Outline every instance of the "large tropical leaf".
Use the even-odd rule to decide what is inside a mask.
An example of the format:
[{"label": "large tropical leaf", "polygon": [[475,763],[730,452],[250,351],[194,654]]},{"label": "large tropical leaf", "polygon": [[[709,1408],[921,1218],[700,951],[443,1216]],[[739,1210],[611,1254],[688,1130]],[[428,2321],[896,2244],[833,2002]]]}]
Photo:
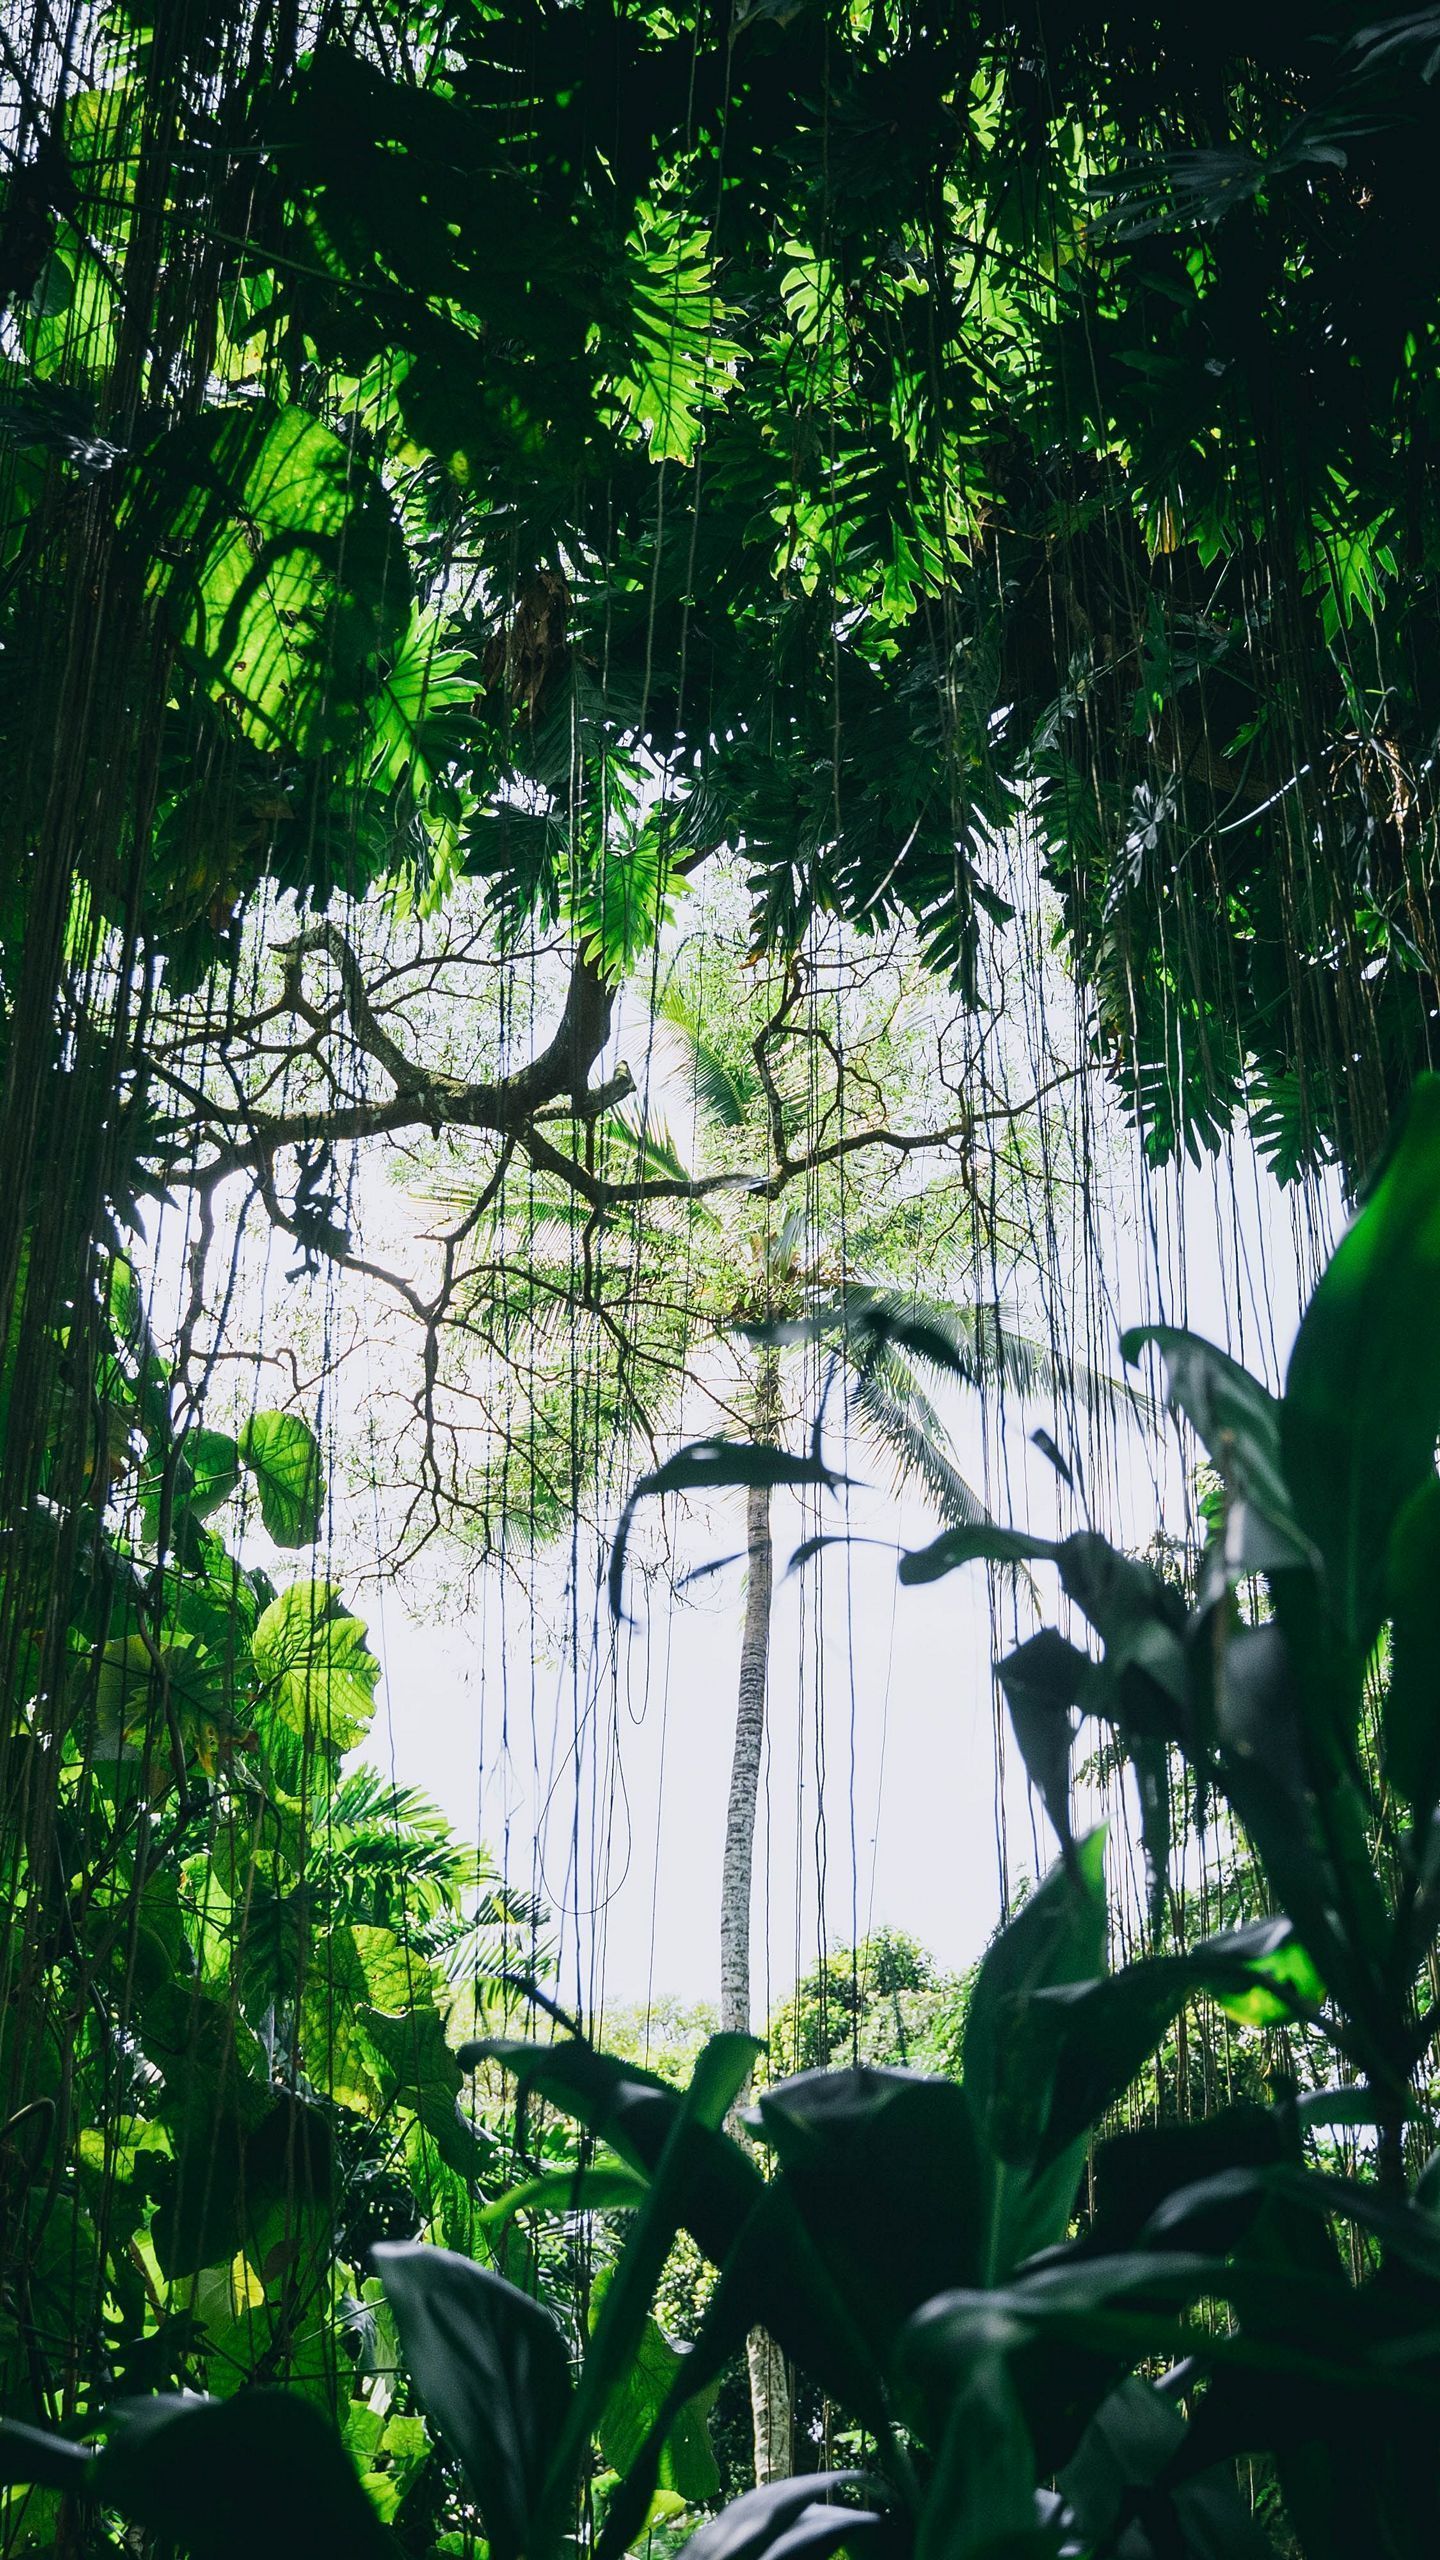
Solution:
[{"label": "large tropical leaf", "polygon": [[172,427],[138,454],[128,469],[120,509],[121,529],[147,564],[147,587],[206,689],[255,745],[281,755],[311,755],[355,735],[384,654],[400,646],[410,617],[410,579],[404,546],[381,480],[336,434],[300,409],[254,400]]},{"label": "large tropical leaf", "polygon": [[252,1657],[257,1675],[265,1687],[272,1722],[302,1747],[324,1747],[338,1755],[362,1739],[373,1713],[380,1666],[367,1647],[364,1623],[344,1612],[336,1585],[318,1581],[292,1584],[263,1612],[252,1637]]},{"label": "large tropical leaf", "polygon": [[1310,1301],[1290,1360],[1280,1424],[1286,1477],[1299,1522],[1323,1557],[1339,1622],[1359,1650],[1369,1646],[1382,1616],[1387,1550],[1398,1515],[1433,1473],[1440,1425],[1440,1330],[1433,1317],[1440,1290],[1440,1077],[1421,1077],[1395,1147],[1369,1199],[1343,1239]]},{"label": "large tropical leaf", "polygon": [[239,1453],[255,1482],[264,1527],[277,1544],[291,1548],[313,1543],[319,1534],[324,1498],[324,1480],[320,1448],[313,1431],[300,1415],[278,1411],[264,1411],[253,1414],[240,1433]]}]

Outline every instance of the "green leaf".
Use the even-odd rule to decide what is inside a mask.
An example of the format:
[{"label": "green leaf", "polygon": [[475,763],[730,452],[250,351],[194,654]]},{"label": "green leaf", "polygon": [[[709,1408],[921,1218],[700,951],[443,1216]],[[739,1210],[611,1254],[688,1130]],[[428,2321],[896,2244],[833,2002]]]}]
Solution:
[{"label": "green leaf", "polygon": [[[1159,1349],[1165,1364],[1169,1401],[1189,1422],[1224,1480],[1232,1498],[1224,1542],[1231,1576],[1275,1565],[1306,1562],[1311,1552],[1294,1510],[1282,1458],[1280,1403],[1236,1361],[1199,1336],[1183,1329],[1157,1324],[1131,1329],[1122,1336],[1122,1352],[1133,1364],[1148,1345]],[[1244,1516],[1248,1508],[1274,1533],[1275,1553],[1250,1552],[1255,1532]]]},{"label": "green leaf", "polygon": [[238,1445],[232,1435],[198,1427],[187,1434],[181,1446],[190,1474],[190,1486],[184,1506],[195,1519],[205,1520],[229,1498],[239,1480],[240,1460]]},{"label": "green leaf", "polygon": [[826,2560],[826,2556],[843,2548],[863,2549],[885,2521],[875,2507],[839,2504],[837,2493],[852,2489],[884,2494],[883,2485],[856,2471],[831,2471],[770,2483],[743,2494],[690,2538],[685,2547],[690,2560],[762,2560],[772,2546],[782,2546],[787,2560]]},{"label": "green leaf", "polygon": [[719,2238],[715,2189],[730,2186],[712,2176],[717,2164],[729,2165],[741,2181],[741,2212],[722,2248],[701,2241],[721,2269],[693,2346],[684,2360],[640,2455],[609,2497],[596,2560],[620,2560],[641,2531],[663,2464],[665,2445],[685,2402],[707,2391],[742,2350],[747,2333],[758,2324],[844,2408],[878,2431],[888,2422],[881,2364],[817,2250],[787,2188],[786,2173],[762,2183],[752,2162],[734,2144],[714,2136],[716,2159],[694,2146],[694,2166],[705,2171],[711,2192],[696,2194],[693,2178],[684,2209],[685,2224],[698,2236],[706,2225]]},{"label": "green leaf", "polygon": [[262,1614],[255,1628],[251,1648],[255,1672],[267,1689],[271,1733],[302,1748],[317,1742],[338,1755],[352,1748],[364,1735],[373,1713],[380,1666],[367,1647],[364,1623],[344,1613],[337,1588],[326,1582],[303,1582],[288,1586]]},{"label": "green leaf", "polygon": [[54,225],[53,244],[24,311],[23,338],[35,375],[41,382],[54,378],[70,386],[87,376],[97,389],[115,362],[120,304],[108,266],[84,231],[63,220]]},{"label": "green leaf", "polygon": [[33,2485],[73,2493],[83,2486],[92,2463],[92,2449],[58,2434],[9,2419],[0,2419],[0,2486]]},{"label": "green leaf", "polygon": [[1077,1845],[1074,1868],[1057,1863],[997,1935],[982,1962],[967,2013],[963,2049],[964,2086],[981,2133],[1000,2157],[1023,2158],[1043,2132],[1044,2121],[1012,2086],[1005,2051],[1014,2005],[1053,1985],[1086,1981],[1101,1971],[1105,1948],[1104,1829],[1098,1827]]},{"label": "green leaf", "polygon": [[[540,2096],[584,2126],[648,2181],[653,2180],[680,2119],[683,2093],[643,2067],[602,2054],[578,2036],[546,2045],[503,2039],[480,2039],[459,2047],[462,2069],[493,2059],[514,2075],[523,2097]],[[755,2167],[734,2144],[705,2126],[696,2125],[690,2142],[683,2220],[702,2251],[716,2264],[724,2262],[762,2190]]]},{"label": "green leaf", "polygon": [[[938,2457],[922,2510],[915,2543],[916,2560],[981,2560],[981,2556],[1023,2549],[1035,2530],[1036,2453],[1008,2361],[1026,2333],[1007,2308],[981,2293],[945,2293],[919,2313],[906,2334],[902,2367],[916,2377],[939,2441]],[[938,2364],[944,2377],[937,2393],[931,2371]]]},{"label": "green leaf", "polygon": [[417,608],[366,705],[367,730],[354,762],[360,780],[389,794],[407,792],[423,803],[450,767],[465,754],[471,743],[471,715],[480,690],[479,670],[467,651],[443,644],[444,617],[436,608]]},{"label": "green leaf", "polygon": [[[394,1999],[396,1966],[387,1966],[383,1978],[364,1942],[376,1933],[357,1928],[355,1934],[369,1989],[369,2003],[358,2014],[372,2051],[381,2059],[386,2099],[397,2097],[414,2109],[420,2124],[444,2160],[463,2177],[476,2168],[477,2136],[460,2115],[457,2100],[464,2081],[461,2066],[446,2037],[444,2024],[434,1999],[439,1986],[431,1967],[397,1939],[395,1951],[407,1970],[403,2003]],[[383,1995],[392,2006],[372,2005]]]},{"label": "green leaf", "polygon": [[[1028,1995],[1028,2027],[1034,2043],[1036,2080],[1048,2084],[1048,2112],[1036,2159],[1042,2166],[1096,2126],[1109,2107],[1128,2089],[1188,1997],[1207,1991],[1235,2021],[1252,2027],[1288,2023],[1312,2015],[1324,1992],[1308,1954],[1286,1918],[1260,1920],[1207,1941],[1186,1954],[1143,1960],[1101,1979],[1043,1986]],[[1017,2038],[1026,2036],[1027,2020],[1017,2019]]]},{"label": "green leaf", "polygon": [[608,2286],[545,2494],[543,2524],[555,2538],[565,2531],[566,2502],[587,2442],[640,2345],[657,2286],[677,2234],[686,2225],[688,2201],[696,2183],[705,2179],[713,2147],[725,2140],[719,2131],[762,2050],[757,2039],[730,2032],[708,2037],[670,2121],[663,2146]]},{"label": "green leaf", "polygon": [[232,1435],[196,1426],[177,1443],[166,1468],[149,1471],[141,1478],[142,1518],[145,1535],[152,1540],[159,1536],[165,1474],[170,1477],[170,1526],[173,1533],[187,1516],[202,1523],[232,1495],[240,1479],[240,1447]]},{"label": "green leaf", "polygon": [[281,755],[311,756],[348,740],[377,679],[380,654],[400,644],[410,617],[410,580],[403,542],[380,477],[328,429],[299,408],[248,401],[174,426],[137,455],[127,471],[119,513],[121,529],[146,562],[148,593],[165,608],[178,643],[208,691],[256,747]]},{"label": "green leaf", "polygon": [[372,2251],[416,2390],[445,2443],[466,2469],[494,2560],[514,2560],[537,2551],[534,2533],[545,2479],[561,2438],[571,2403],[569,2366],[562,2334],[547,2310],[499,2276],[447,2250],[410,2243],[382,2243]]},{"label": "green leaf", "polygon": [[1249,1930],[1233,1932],[1236,1942],[1254,1938],[1253,1951],[1237,1944],[1233,1952],[1244,1980],[1230,1979],[1225,1940],[1212,1941],[1209,1961],[1206,1949],[1196,1950],[1196,1965],[1205,1967],[1201,1977],[1225,2013],[1238,2023],[1255,2028],[1294,2023],[1314,2016],[1324,1999],[1325,1985],[1307,1949],[1285,1920],[1255,1922]]},{"label": "green leaf", "polygon": [[1309,1303],[1289,1365],[1281,1424],[1286,1473],[1297,1518],[1324,1558],[1334,1619],[1357,1651],[1367,1652],[1382,1618],[1387,1550],[1398,1515],[1433,1472],[1440,1421],[1440,1191],[1440,1076],[1418,1079],[1397,1142],[1364,1208],[1348,1230]]},{"label": "green leaf", "polygon": [[95,1751],[104,1759],[134,1760],[147,1750],[169,1753],[172,1719],[186,1745],[196,1744],[206,1723],[223,1724],[228,1712],[230,1685],[224,1656],[217,1658],[186,1636],[156,1648],[137,1635],[113,1641],[101,1650],[95,1670]]},{"label": "green leaf", "polygon": [[362,2490],[339,2435],[317,2408],[294,2394],[254,2388],[225,2401],[171,2396],[119,2403],[109,2414],[110,2438],[93,2466],[94,2494],[160,2539],[180,2543],[197,2560],[253,2560],[257,2516],[245,2484],[283,2481],[284,2494],[266,2501],[265,2542],[275,2560],[383,2560],[388,2541]]},{"label": "green leaf", "polygon": [[671,868],[661,829],[648,822],[624,850],[604,851],[597,875],[577,886],[568,903],[568,921],[583,954],[610,983],[619,983],[652,948],[672,917]]},{"label": "green leaf", "polygon": [[644,2198],[649,2182],[622,2162],[599,2162],[586,2167],[542,2173],[517,2185],[481,2213],[482,2226],[502,2225],[523,2210],[563,2216],[575,2213],[597,2213],[634,2209]]},{"label": "green leaf", "polygon": [[1003,1659],[997,1671],[1027,1774],[1067,1855],[1070,1849],[1069,1781],[1074,1710],[1084,1701],[1093,1682],[1095,1665],[1056,1630],[1044,1628]]},{"label": "green leaf", "polygon": [[430,1966],[390,1929],[360,1924],[327,1928],[308,1951],[300,2008],[302,2046],[308,2075],[336,2102],[368,2117],[378,2115],[403,2085],[408,2095],[415,2090],[415,2070],[422,2058],[409,2014],[431,1981]]},{"label": "green leaf", "polygon": [[898,1579],[905,1584],[919,1584],[935,1580],[970,1562],[1010,1565],[1056,1560],[1060,1551],[1055,1543],[986,1520],[955,1525],[922,1549],[905,1553],[898,1567]]},{"label": "green leaf", "polygon": [[65,102],[63,117],[64,152],[79,195],[92,218],[89,227],[100,231],[116,228],[116,218],[132,206],[139,172],[143,125],[144,91],[140,82],[128,82],[79,92]]},{"label": "green leaf", "polygon": [[263,2090],[246,2081],[229,2104],[194,2090],[169,2116],[173,2161],[162,2164],[161,2191],[151,2231],[157,2258],[167,2277],[186,2278],[231,2259],[251,2242],[266,2215],[278,2206],[295,2219],[309,2206],[324,2209],[328,2234],[332,2197],[332,2147],[329,2121],[319,2107],[282,2093],[266,2104]]},{"label": "green leaf", "polygon": [[1128,2377],[1096,2410],[1072,2458],[1060,2476],[1059,2484],[1086,2542],[1104,2547],[1120,2529],[1134,2490],[1147,2490],[1186,2438],[1186,2421],[1180,2410],[1149,2383]]},{"label": "green leaf", "polygon": [[730,393],[740,348],[723,334],[725,314],[714,283],[707,235],[671,206],[640,207],[635,232],[628,246],[631,294],[631,348],[626,376],[617,383],[619,398],[648,437],[652,458],[689,463],[703,435],[707,412]]},{"label": "green leaf", "polygon": [[1104,1830],[1099,1828],[1075,1845],[1070,1859],[1056,1864],[995,1939],[982,1962],[967,2013],[963,2049],[963,2086],[986,2153],[981,2261],[982,2279],[993,2282],[1021,2257],[1064,2236],[1079,2161],[1075,2146],[1047,2158],[1044,2146],[1051,2106],[1051,2073],[1040,2061],[1040,2045],[1027,2014],[1037,1993],[1055,1985],[1088,1980],[1102,1970],[1105,1950]]},{"label": "green leaf", "polygon": [[782,2184],[856,2324],[883,2362],[890,2341],[920,2303],[943,2285],[974,2282],[980,2261],[983,2168],[967,2093],[953,2082],[906,2069],[860,2066],[804,2072],[762,2091],[750,2121],[782,2165]]},{"label": "green leaf", "polygon": [[1386,1602],[1392,1617],[1390,1670],[1382,1707],[1385,1775],[1407,1800],[1417,1825],[1423,1823],[1440,1797],[1440,1479],[1431,1473],[1400,1511],[1392,1532],[1387,1559]]},{"label": "green leaf", "polygon": [[635,1511],[641,1500],[675,1494],[705,1494],[737,1488],[813,1485],[832,1491],[847,1481],[834,1473],[817,1453],[803,1458],[768,1443],[734,1441],[718,1438],[689,1443],[635,1483],[623,1510],[612,1547],[608,1573],[608,1592],[613,1615],[624,1620],[623,1589],[625,1552]]},{"label": "green leaf", "polygon": [[324,1481],[319,1443],[309,1425],[299,1416],[275,1410],[253,1414],[240,1433],[239,1452],[256,1483],[264,1527],[275,1543],[290,1549],[313,1543],[319,1535],[323,1513]]},{"label": "green leaf", "polygon": [[[640,2454],[684,2367],[686,2351],[673,2345],[652,2315],[647,2317],[635,2349],[602,2412],[595,2434],[605,2461],[619,2474],[627,2473]],[[705,2419],[719,2386],[718,2376],[680,2410],[667,2435],[661,2467],[661,2485],[691,2503],[718,2496],[721,2482]],[[602,2304],[612,2271],[604,2270],[596,2286],[597,2307]]]}]

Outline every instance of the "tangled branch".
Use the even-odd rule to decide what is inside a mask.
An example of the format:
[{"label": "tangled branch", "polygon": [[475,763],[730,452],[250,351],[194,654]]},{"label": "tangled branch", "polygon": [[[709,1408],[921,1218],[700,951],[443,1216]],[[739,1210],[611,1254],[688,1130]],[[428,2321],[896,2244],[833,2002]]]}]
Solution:
[{"label": "tangled branch", "polygon": [[[791,1152],[767,1053],[786,1028],[787,998],[755,1047],[771,1107],[772,1163],[764,1169],[689,1174],[646,1173],[619,1180],[602,1174],[555,1138],[560,1128],[592,1125],[636,1093],[635,1078],[623,1063],[597,1083],[590,1079],[612,1033],[616,991],[582,954],[573,961],[560,1022],[547,1044],[522,1068],[498,1077],[470,1080],[427,1065],[390,1032],[376,1008],[359,955],[335,923],[324,919],[282,946],[281,996],[261,1020],[286,1017],[306,1027],[306,1038],[283,1045],[278,1076],[343,1027],[353,1048],[382,1072],[390,1090],[328,1105],[272,1112],[241,1092],[230,1105],[205,1096],[173,1066],[157,1069],[200,1126],[200,1146],[175,1147],[170,1169],[204,1198],[237,1173],[257,1179],[272,1219],[289,1227],[275,1194],[274,1159],[286,1150],[325,1149],[387,1135],[457,1131],[492,1135],[578,1196],[596,1214],[650,1202],[697,1202],[720,1191],[742,1189],[774,1201],[793,1183],[854,1153],[880,1147],[898,1156],[969,1143],[979,1120],[996,1116],[967,1109],[943,1123],[909,1132],[877,1124]],[[322,955],[334,966],[339,998],[327,1006],[308,992],[306,962]]]}]

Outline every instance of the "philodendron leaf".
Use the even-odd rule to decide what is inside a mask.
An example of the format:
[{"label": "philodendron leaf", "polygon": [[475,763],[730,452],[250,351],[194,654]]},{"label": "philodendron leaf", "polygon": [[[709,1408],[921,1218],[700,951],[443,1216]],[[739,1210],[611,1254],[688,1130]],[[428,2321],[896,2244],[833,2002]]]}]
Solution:
[{"label": "philodendron leaf", "polygon": [[93,2461],[93,2449],[53,2432],[8,2419],[0,2419],[0,2487],[32,2485],[71,2493],[84,2486]]},{"label": "philodendron leaf", "polygon": [[396,651],[388,659],[368,710],[367,728],[354,764],[359,779],[392,794],[404,791],[422,799],[468,744],[469,716],[479,692],[479,671],[465,651],[445,645],[443,616],[434,609],[415,611]]},{"label": "philodendron leaf", "polygon": [[268,2481],[284,2491],[265,2502],[264,2543],[274,2560],[383,2560],[389,2542],[333,2426],[312,2403],[289,2393],[265,2389],[241,2391],[227,2401],[175,2395],[119,2403],[106,2415],[111,2437],[93,2466],[93,2494],[157,2537],[183,2546],[193,2560],[252,2560],[258,2531],[251,2485]]},{"label": "philodendron leaf", "polygon": [[319,1535],[323,1510],[324,1482],[320,1448],[312,1429],[300,1416],[278,1411],[263,1411],[252,1416],[240,1433],[239,1454],[255,1480],[264,1527],[275,1543],[290,1549],[313,1543]]},{"label": "philodendron leaf", "polygon": [[493,2560],[515,2560],[532,2549],[532,2532],[547,2471],[565,2428],[571,2397],[569,2362],[563,2338],[552,2316],[531,2297],[491,2272],[450,2251],[409,2242],[376,2244],[372,2253],[418,2395],[450,2451],[462,2463],[474,2491]]},{"label": "philodendron leaf", "polygon": [[144,1472],[141,1477],[142,1525],[147,1538],[156,1538],[165,1524],[167,1474],[169,1478],[168,1524],[173,1531],[185,1516],[202,1523],[231,1496],[240,1479],[240,1450],[232,1435],[197,1426],[173,1449],[168,1464]]},{"label": "philodendron leaf", "polygon": [[251,1640],[253,1667],[269,1693],[267,1722],[272,1743],[286,1735],[301,1747],[311,1738],[338,1752],[352,1748],[362,1737],[373,1713],[379,1664],[367,1648],[365,1624],[343,1612],[337,1587],[323,1581],[289,1585],[261,1615]]},{"label": "philodendron leaf", "polygon": [[[690,2350],[673,2345],[652,2315],[647,2315],[639,2340],[602,2411],[595,2433],[604,2459],[617,2474],[626,2474],[645,2451],[652,2430],[669,2401]],[[667,2439],[660,2484],[690,2504],[719,2495],[721,2482],[705,2418],[719,2388],[718,2376],[678,2412]],[[597,2278],[596,2292],[602,2302],[611,2271],[606,2269]]]},{"label": "philodendron leaf", "polygon": [[1364,1208],[1348,1230],[1310,1300],[1290,1361],[1280,1425],[1286,1473],[1298,1520],[1324,1558],[1331,1613],[1358,1653],[1367,1651],[1382,1619],[1387,1552],[1398,1515],[1433,1473],[1440,1412],[1440,1076],[1418,1078],[1397,1142]]},{"label": "philodendron leaf", "polygon": [[381,478],[345,442],[301,409],[248,400],[173,426],[136,456],[129,468],[118,516],[122,532],[145,559],[149,594],[165,607],[179,646],[209,692],[256,747],[282,755],[311,756],[346,742],[357,733],[384,652],[398,648],[410,621],[410,579],[403,540]]},{"label": "philodendron leaf", "polygon": [[838,2493],[849,2490],[885,2497],[882,2485],[855,2471],[831,2471],[770,2483],[743,2494],[692,2536],[684,2548],[690,2560],[764,2560],[783,2546],[785,2560],[820,2560],[820,2555],[871,2541],[887,2519],[875,2504],[841,2505]]}]

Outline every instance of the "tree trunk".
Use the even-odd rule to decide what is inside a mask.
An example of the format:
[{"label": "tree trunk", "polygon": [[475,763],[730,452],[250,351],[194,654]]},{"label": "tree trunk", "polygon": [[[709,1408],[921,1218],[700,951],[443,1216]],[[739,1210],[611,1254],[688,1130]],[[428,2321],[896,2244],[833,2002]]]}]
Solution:
[{"label": "tree trunk", "polygon": [[747,1492],[748,1574],[738,1676],[735,1731],[723,1859],[720,1925],[720,2013],[722,2032],[749,2033],[751,2009],[750,1926],[758,1794],[764,1740],[773,1567],[770,1488],[752,1485]]},{"label": "tree trunk", "polygon": [[[737,1710],[723,1860],[720,1926],[720,2017],[723,2032],[749,2033],[751,2016],[750,1930],[758,1792],[764,1742],[770,1630],[774,1578],[770,1488],[756,1484],[747,1493],[748,1574],[737,1686]],[[756,2328],[746,2341],[757,2486],[790,2476],[792,2469],[792,2429],[789,2375],[783,2353],[765,2331]],[[778,1354],[768,1347],[759,1353],[753,1423],[757,1439],[772,1439],[778,1426]],[[749,2090],[737,2097],[737,2113]]]},{"label": "tree trunk", "polygon": [[747,2358],[751,2404],[756,2486],[788,2478],[793,2474],[793,2427],[789,2369],[782,2350],[763,2328],[756,2327],[747,2337]]}]

